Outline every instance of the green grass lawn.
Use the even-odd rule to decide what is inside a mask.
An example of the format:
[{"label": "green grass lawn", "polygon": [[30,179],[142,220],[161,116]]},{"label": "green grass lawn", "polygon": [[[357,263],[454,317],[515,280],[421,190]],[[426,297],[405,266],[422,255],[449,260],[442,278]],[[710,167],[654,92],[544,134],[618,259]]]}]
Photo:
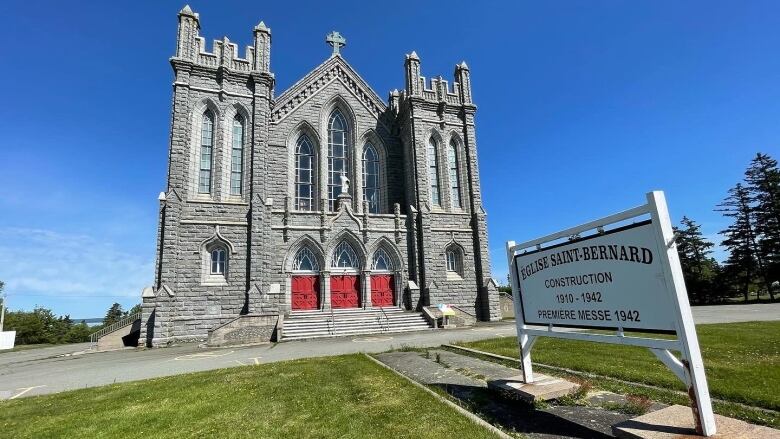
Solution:
[{"label": "green grass lawn", "polygon": [[0,402],[0,437],[27,438],[62,437],[115,438],[185,437],[256,438],[388,438],[449,437],[456,431],[459,437],[484,438],[496,436],[430,395],[361,355],[310,359],[218,370],[73,391],[50,395]]},{"label": "green grass lawn", "polygon": [[[702,351],[711,396],[728,400],[780,411],[780,321],[697,325],[697,331]],[[532,361],[540,363],[668,388],[686,390],[681,382],[648,350],[644,348],[541,337],[536,343],[532,351]],[[507,337],[459,344],[471,348],[517,358],[518,352],[516,337]]]}]

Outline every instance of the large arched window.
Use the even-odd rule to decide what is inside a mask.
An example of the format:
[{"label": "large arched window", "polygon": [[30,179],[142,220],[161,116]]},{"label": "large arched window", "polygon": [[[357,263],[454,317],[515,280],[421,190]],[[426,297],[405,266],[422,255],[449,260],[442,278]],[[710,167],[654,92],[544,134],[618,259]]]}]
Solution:
[{"label": "large arched window", "polygon": [[233,119],[232,128],[231,163],[230,182],[230,195],[242,195],[243,191],[243,165],[244,143],[244,126],[243,119],[238,115]]},{"label": "large arched window", "polygon": [[391,259],[385,250],[380,248],[375,251],[372,263],[372,270],[377,271],[393,271],[393,264]]},{"label": "large arched window", "polygon": [[458,164],[457,145],[455,141],[451,139],[447,152],[448,160],[449,180],[451,192],[451,197],[452,207],[462,208],[460,185],[460,176]]},{"label": "large arched window", "polygon": [[348,126],[344,117],[339,110],[335,110],[330,117],[328,127],[328,193],[329,207],[331,211],[337,210],[337,198],[341,191],[341,181],[340,177],[343,173],[349,176],[348,161]]},{"label": "large arched window", "polygon": [[225,276],[227,269],[227,254],[226,250],[222,247],[217,247],[212,249],[210,253],[210,275],[220,275]]},{"label": "large arched window", "polygon": [[296,152],[295,203],[295,209],[300,210],[309,211],[314,210],[314,192],[315,172],[315,150],[313,145],[308,136],[304,134],[299,137],[296,147]]},{"label": "large arched window", "polygon": [[346,241],[342,241],[335,249],[332,257],[331,264],[331,268],[351,268],[355,269],[359,268],[359,261],[356,253],[353,247]]},{"label": "large arched window", "polygon": [[369,213],[381,213],[380,170],[380,158],[374,146],[370,143],[366,143],[363,154],[363,189],[364,199],[368,204]]},{"label": "large arched window", "polygon": [[211,193],[212,183],[212,163],[214,136],[214,113],[210,110],[206,110],[202,116],[201,123],[199,176],[198,181],[198,193],[207,194]]},{"label": "large arched window", "polygon": [[439,186],[438,158],[437,154],[438,150],[438,143],[432,136],[429,140],[427,150],[428,175],[430,187],[430,193],[431,201],[434,206],[441,206],[441,200]]},{"label": "large arched window", "polygon": [[317,259],[312,251],[307,247],[302,247],[296,254],[293,263],[293,271],[307,271],[311,272],[315,271],[319,271],[319,267]]}]

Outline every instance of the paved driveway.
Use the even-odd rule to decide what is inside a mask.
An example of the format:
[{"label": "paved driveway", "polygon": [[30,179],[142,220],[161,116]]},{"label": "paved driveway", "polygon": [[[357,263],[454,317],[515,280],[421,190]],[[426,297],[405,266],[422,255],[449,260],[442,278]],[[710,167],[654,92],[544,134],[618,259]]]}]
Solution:
[{"label": "paved driveway", "polygon": [[483,324],[479,327],[450,330],[433,330],[408,333],[355,337],[293,341],[271,345],[231,348],[205,349],[192,345],[175,346],[170,348],[141,350],[131,349],[117,351],[93,353],[83,349],[74,352],[70,351],[53,350],[30,355],[33,351],[8,352],[0,354],[0,399],[9,399],[150,378],[243,365],[248,365],[303,358],[363,352],[375,353],[405,347],[433,347],[458,341],[467,341],[515,335],[514,322]]},{"label": "paved driveway", "polygon": [[[405,347],[433,347],[448,343],[515,335],[514,322],[482,324],[478,327],[450,330],[434,330],[411,333],[285,342],[279,344],[237,348],[203,349],[191,344],[162,349],[139,350],[131,349],[119,351],[94,353],[88,350],[89,344],[68,345],[14,352],[0,353],[0,399],[9,399],[61,391],[198,371],[303,358],[362,352],[374,353]],[[758,320],[780,320],[780,304],[693,307],[696,323],[719,323]]]}]

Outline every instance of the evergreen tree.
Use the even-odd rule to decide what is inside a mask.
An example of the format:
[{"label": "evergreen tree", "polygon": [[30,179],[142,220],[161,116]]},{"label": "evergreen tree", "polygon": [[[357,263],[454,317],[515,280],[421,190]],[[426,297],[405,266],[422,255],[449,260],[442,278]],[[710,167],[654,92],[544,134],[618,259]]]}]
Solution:
[{"label": "evergreen tree", "polygon": [[140,304],[135,304],[130,310],[125,313],[126,316],[133,315],[142,312],[142,305]]},{"label": "evergreen tree", "polygon": [[757,241],[756,256],[764,286],[768,291],[772,300],[775,300],[771,285],[775,281],[780,279],[780,171],[777,166],[777,161],[765,154],[758,153],[745,173],[745,180],[753,209],[753,219]]},{"label": "evergreen tree", "polygon": [[677,247],[689,297],[692,303],[704,303],[713,302],[722,295],[722,291],[718,291],[715,282],[719,269],[717,262],[710,256],[714,244],[703,238],[700,226],[684,215],[681,221],[682,228],[675,227]]},{"label": "evergreen tree", "polygon": [[750,285],[758,273],[758,261],[756,255],[756,241],[755,226],[753,222],[753,210],[750,204],[750,198],[748,190],[740,183],[728,191],[728,197],[720,204],[716,210],[733,219],[733,223],[727,228],[719,233],[725,237],[722,243],[730,252],[723,271],[728,274],[728,279],[734,280],[737,290],[743,294],[746,302],[749,297]]},{"label": "evergreen tree", "polygon": [[122,307],[119,303],[114,303],[108,310],[103,320],[103,325],[107,326],[117,322],[117,321],[121,320],[124,314]]}]

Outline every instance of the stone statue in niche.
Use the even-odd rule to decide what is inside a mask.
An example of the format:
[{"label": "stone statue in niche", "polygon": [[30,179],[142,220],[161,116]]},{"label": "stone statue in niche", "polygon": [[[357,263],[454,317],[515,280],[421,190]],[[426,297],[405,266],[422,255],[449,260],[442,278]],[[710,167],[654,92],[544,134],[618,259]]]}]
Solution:
[{"label": "stone statue in niche", "polygon": [[349,184],[350,180],[349,179],[343,171],[340,176],[341,190],[341,194],[346,196],[349,192]]}]

